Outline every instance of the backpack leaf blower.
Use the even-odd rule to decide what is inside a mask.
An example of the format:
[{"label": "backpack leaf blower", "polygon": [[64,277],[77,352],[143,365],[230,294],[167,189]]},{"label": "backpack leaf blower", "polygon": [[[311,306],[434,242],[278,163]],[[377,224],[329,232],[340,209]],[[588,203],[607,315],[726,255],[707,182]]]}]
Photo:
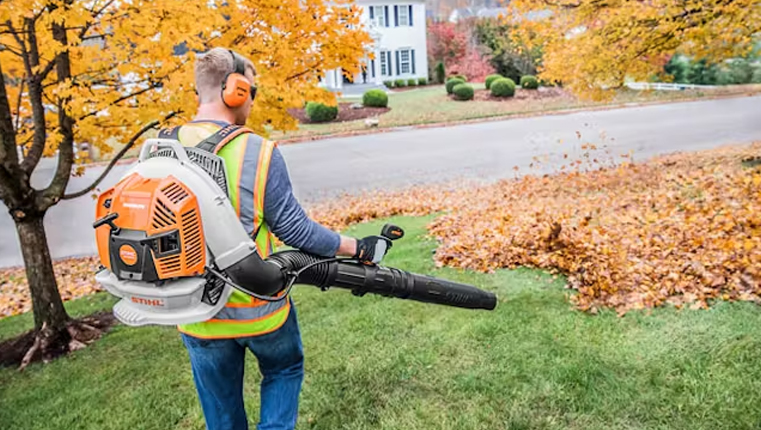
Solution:
[{"label": "backpack leaf blower", "polygon": [[[116,319],[129,326],[185,324],[209,320],[223,308],[234,288],[259,299],[268,301],[285,300],[294,284],[309,284],[325,290],[331,287],[346,288],[359,297],[367,293],[463,308],[493,310],[496,306],[496,295],[471,286],[382,266],[364,264],[350,258],[325,258],[294,250],[276,252],[265,259],[261,258],[252,239],[246,232],[228,198],[224,159],[200,148],[184,147],[174,139],[148,139],[142,147],[138,161],[114,187],[102,193],[97,200],[95,224],[97,246],[102,268],[96,273],[96,280],[110,293],[122,299],[113,308]],[[392,240],[400,238],[404,230],[387,224],[381,234]]]}]

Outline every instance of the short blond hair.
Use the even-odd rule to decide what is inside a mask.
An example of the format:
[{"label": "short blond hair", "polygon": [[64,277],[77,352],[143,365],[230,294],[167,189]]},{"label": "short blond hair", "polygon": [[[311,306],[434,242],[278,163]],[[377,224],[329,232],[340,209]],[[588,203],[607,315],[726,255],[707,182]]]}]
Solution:
[{"label": "short blond hair", "polygon": [[[196,90],[201,104],[212,102],[221,98],[221,89],[225,78],[227,74],[234,71],[234,64],[233,57],[230,50],[225,48],[217,47],[197,56],[194,69]],[[238,57],[243,61],[245,69],[251,71],[254,76],[256,76],[256,71],[252,62],[248,59],[238,54]]]}]

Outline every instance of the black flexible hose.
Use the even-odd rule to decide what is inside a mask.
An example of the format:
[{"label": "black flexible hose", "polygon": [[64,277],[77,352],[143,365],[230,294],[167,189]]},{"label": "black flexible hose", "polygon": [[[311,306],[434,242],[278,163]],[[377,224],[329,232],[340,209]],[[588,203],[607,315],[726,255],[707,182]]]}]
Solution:
[{"label": "black flexible hose", "polygon": [[359,263],[351,259],[326,259],[300,251],[283,251],[273,254],[265,260],[261,260],[255,252],[251,259],[260,261],[250,263],[251,270],[245,270],[242,265],[232,272],[226,271],[233,281],[231,285],[255,297],[270,301],[283,300],[287,294],[278,298],[272,297],[284,289],[289,289],[295,283],[313,285],[325,290],[330,287],[350,289],[354,294],[360,296],[369,293],[385,296],[464,308],[493,310],[496,306],[496,296],[492,293],[484,291],[472,286],[432,277],[411,273],[397,269]]}]

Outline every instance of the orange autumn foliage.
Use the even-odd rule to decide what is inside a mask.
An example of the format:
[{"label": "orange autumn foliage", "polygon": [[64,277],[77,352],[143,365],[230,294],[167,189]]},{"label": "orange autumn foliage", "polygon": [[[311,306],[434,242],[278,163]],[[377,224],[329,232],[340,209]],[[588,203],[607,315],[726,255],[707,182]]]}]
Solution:
[{"label": "orange autumn foliage", "polygon": [[[331,228],[340,229],[352,224],[397,215],[437,215],[429,226],[430,233],[438,242],[435,258],[438,265],[490,272],[498,269],[525,266],[540,268],[567,275],[569,287],[575,291],[570,300],[581,310],[595,312],[601,308],[612,308],[623,314],[634,309],[671,305],[705,308],[714,300],[761,301],[761,163],[756,156],[761,148],[761,143],[696,153],[670,155],[637,164],[614,162],[593,145],[582,144],[580,157],[557,155],[556,171],[571,171],[552,175],[532,175],[487,185],[472,183],[418,187],[405,190],[367,193],[353,197],[347,196],[311,208],[310,215]],[[64,298],[70,299],[98,290],[92,278],[96,263],[88,259],[63,261],[55,265]],[[27,311],[31,305],[21,269],[0,272],[0,317]],[[537,157],[536,163],[548,163],[552,157]]]},{"label": "orange autumn foliage", "polygon": [[624,164],[582,173],[579,166],[599,164],[591,147],[584,155],[590,162],[567,161],[573,171],[551,176],[529,176],[475,189],[418,189],[396,195],[389,193],[352,199],[346,206],[330,205],[314,210],[315,217],[335,227],[378,217],[446,211],[430,224],[430,233],[440,242],[435,257],[437,264],[486,272],[502,268],[530,266],[567,274],[570,288],[578,291],[571,299],[580,309],[593,312],[602,307],[611,307],[620,312],[669,304],[706,307],[712,299],[755,301],[761,300],[761,168],[745,168],[741,161],[759,152],[761,144],[752,147],[734,148],[695,154],[672,155],[641,164]]}]

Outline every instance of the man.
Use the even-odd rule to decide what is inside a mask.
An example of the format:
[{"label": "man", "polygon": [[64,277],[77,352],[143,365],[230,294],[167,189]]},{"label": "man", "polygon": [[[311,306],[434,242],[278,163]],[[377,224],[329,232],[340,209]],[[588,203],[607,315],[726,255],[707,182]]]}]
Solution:
[{"label": "man", "polygon": [[[209,321],[179,326],[183,341],[188,351],[195,383],[208,430],[239,430],[248,428],[243,399],[243,375],[246,350],[250,350],[257,358],[262,376],[259,430],[293,429],[297,421],[298,399],[303,378],[303,352],[295,308],[290,298],[275,302],[260,301],[235,290],[221,312]],[[391,244],[381,237],[373,236],[358,240],[340,235],[309,219],[293,195],[288,172],[282,156],[274,144],[250,132],[245,132],[213,147],[216,153],[225,160],[229,195],[247,232],[252,235],[263,258],[271,252],[273,234],[287,245],[321,256],[351,256],[367,262],[378,263]],[[233,125],[243,126],[250,113],[255,95],[255,70],[251,61],[227,49],[215,48],[198,57],[195,66],[195,83],[199,103],[198,112],[194,120],[180,127],[162,131],[161,136],[177,138],[184,146],[194,146],[217,135],[235,136]]]}]

